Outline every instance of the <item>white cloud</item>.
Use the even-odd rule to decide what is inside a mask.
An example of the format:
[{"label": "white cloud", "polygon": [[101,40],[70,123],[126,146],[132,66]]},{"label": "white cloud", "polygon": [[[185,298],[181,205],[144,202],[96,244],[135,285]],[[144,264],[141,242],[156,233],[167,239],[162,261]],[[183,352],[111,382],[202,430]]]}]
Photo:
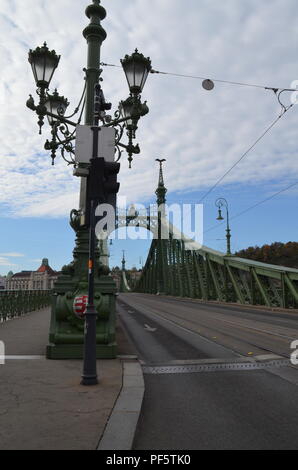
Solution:
[{"label": "white cloud", "polygon": [[0,266],[11,267],[16,267],[19,266],[15,264],[10,262],[7,258],[3,257],[0,256]]},{"label": "white cloud", "polygon": [[[135,47],[151,57],[153,67],[160,70],[275,86],[288,87],[297,76],[295,43],[297,37],[296,0],[252,0],[248,2],[211,0],[162,0],[132,0],[124,4],[123,0],[102,1],[109,15],[102,23],[108,34],[102,48],[102,61],[119,64],[119,58],[133,51]],[[83,68],[86,64],[86,45],[80,31],[89,23],[83,12],[89,0],[80,0],[74,3],[70,0],[45,2],[41,0],[26,0],[26,8],[23,2],[2,0],[0,7],[0,28],[2,39],[0,94],[1,111],[0,118],[1,157],[0,164],[0,199],[5,215],[62,217],[78,204],[79,181],[72,176],[72,170],[61,160],[52,168],[49,156],[43,149],[43,142],[50,136],[46,122],[43,136],[38,136],[37,116],[24,106],[29,93],[34,93],[33,79],[27,59],[27,49],[41,44],[45,39],[62,57],[52,83],[76,106],[83,84]],[[199,80],[186,79],[162,75],[150,75],[143,94],[150,108],[150,114],[141,120],[137,137],[141,147],[141,155],[135,157],[132,170],[128,170],[125,153],[121,167],[121,194],[133,201],[150,197],[157,181],[157,167],[154,161],[157,156],[167,157],[166,172],[167,187],[173,191],[188,191],[194,189],[208,189],[241,155],[277,116],[280,110],[272,91],[217,84],[213,92],[204,91]],[[297,107],[294,107],[232,173],[225,179],[226,183],[239,183],[264,182],[274,179],[287,182],[297,177],[298,171],[296,148]],[[120,68],[105,68],[103,74],[106,99],[116,104],[127,95],[126,81]]]},{"label": "white cloud", "polygon": [[13,253],[0,253],[0,257],[22,257],[26,256],[24,254],[12,252]]},{"label": "white cloud", "polygon": [[6,267],[5,268],[6,270],[10,270],[12,269],[16,271],[17,270],[21,267],[10,259],[11,258],[21,258],[25,257],[25,255],[21,253],[15,252],[8,252],[6,253],[0,253],[0,266]]}]

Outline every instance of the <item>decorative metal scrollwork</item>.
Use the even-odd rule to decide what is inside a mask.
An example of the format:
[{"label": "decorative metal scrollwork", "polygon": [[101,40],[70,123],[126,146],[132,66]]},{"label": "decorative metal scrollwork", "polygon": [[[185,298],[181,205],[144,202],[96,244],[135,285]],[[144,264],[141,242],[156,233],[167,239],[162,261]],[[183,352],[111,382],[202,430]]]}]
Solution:
[{"label": "decorative metal scrollwork", "polygon": [[[65,110],[69,103],[66,98],[60,96],[55,89],[54,95],[50,95],[44,88],[38,88],[37,93],[39,97],[39,104],[36,106],[31,94],[26,104],[28,108],[36,112],[38,116],[39,133],[41,134],[45,116],[48,116],[51,127],[51,131],[52,137],[50,142],[47,138],[44,146],[45,150],[51,151],[52,166],[56,158],[57,150],[59,150],[64,161],[69,165],[76,165],[75,158],[75,148],[74,143],[76,136],[76,126],[80,124],[85,106],[86,98],[86,85],[85,83],[82,95],[78,104],[73,113],[65,117]],[[129,97],[126,101],[120,103],[128,103],[131,107],[131,116],[124,118],[120,108],[115,111],[113,118],[105,113],[105,109],[110,109],[111,104],[106,102],[102,91],[99,84],[99,93],[98,101],[99,108],[104,107],[104,111],[99,112],[97,117],[102,121],[102,127],[108,127],[112,126],[115,130],[115,161],[118,162],[122,155],[124,149],[128,154],[129,168],[131,168],[132,156],[140,153],[140,148],[138,144],[134,145],[133,141],[136,137],[137,124],[140,118],[149,112],[146,102],[141,103],[140,96]],[[47,107],[50,100],[56,101],[56,105],[55,112],[49,111]],[[121,142],[125,130],[129,141],[126,145]],[[68,120],[80,111],[79,117],[77,122],[73,122]],[[57,100],[61,100],[61,104],[57,105]],[[75,129],[70,132],[70,125]]]},{"label": "decorative metal scrollwork", "polygon": [[79,232],[78,231],[81,227],[80,220],[81,212],[75,209],[72,209],[70,213],[70,225],[75,232]]},{"label": "decorative metal scrollwork", "polygon": [[[56,151],[60,148],[61,155],[64,160],[69,164],[75,164],[74,155],[75,151],[74,147],[73,142],[75,138],[75,130],[72,132],[70,132],[68,124],[64,122],[55,121],[52,125],[52,140],[50,141],[47,140],[45,144],[45,149],[51,151],[52,165],[54,165],[54,161],[56,157]],[[70,158],[66,157],[65,153],[69,153]]]},{"label": "decorative metal scrollwork", "polygon": [[[122,156],[123,150],[120,149],[120,145],[119,145],[124,133],[125,125],[120,123],[118,123],[114,125],[115,133],[115,154],[116,156],[115,161],[118,162]],[[114,114],[114,119],[115,121],[121,118],[121,114],[119,110],[117,110]]]}]

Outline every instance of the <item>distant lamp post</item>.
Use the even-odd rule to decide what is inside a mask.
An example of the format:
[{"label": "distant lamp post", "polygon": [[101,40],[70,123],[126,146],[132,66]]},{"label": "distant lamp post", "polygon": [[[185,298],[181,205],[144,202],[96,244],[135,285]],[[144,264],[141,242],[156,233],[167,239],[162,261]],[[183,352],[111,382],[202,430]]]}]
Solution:
[{"label": "distant lamp post", "polygon": [[218,207],[218,215],[217,220],[220,221],[224,221],[224,217],[222,215],[222,207],[226,207],[226,214],[227,226],[226,231],[227,251],[226,255],[231,255],[231,232],[229,224],[229,216],[228,203],[226,199],[224,198],[218,198],[215,203],[216,207]]}]

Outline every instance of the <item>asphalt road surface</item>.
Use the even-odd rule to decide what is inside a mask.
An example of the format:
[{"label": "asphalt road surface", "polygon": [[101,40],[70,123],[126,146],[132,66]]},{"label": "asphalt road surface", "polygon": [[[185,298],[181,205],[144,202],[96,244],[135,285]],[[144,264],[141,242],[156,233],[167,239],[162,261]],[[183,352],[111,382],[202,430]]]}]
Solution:
[{"label": "asphalt road surface", "polygon": [[296,449],[298,445],[298,403],[297,398],[298,370],[290,365],[291,342],[298,339],[298,318],[295,312],[275,312],[245,307],[203,303],[192,300],[142,294],[120,294],[118,304],[118,315],[142,362],[145,381],[145,395],[134,443],[134,449],[166,450],[221,449]]}]

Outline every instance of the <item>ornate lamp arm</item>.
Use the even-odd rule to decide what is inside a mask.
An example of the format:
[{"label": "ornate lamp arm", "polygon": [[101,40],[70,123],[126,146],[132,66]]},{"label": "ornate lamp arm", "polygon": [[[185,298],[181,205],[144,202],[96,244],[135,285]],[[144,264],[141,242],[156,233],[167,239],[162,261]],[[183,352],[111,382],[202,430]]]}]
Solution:
[{"label": "ornate lamp arm", "polygon": [[26,103],[26,106],[30,109],[37,112],[38,115],[47,116],[49,116],[55,119],[72,126],[76,127],[77,123],[74,122],[60,115],[57,115],[48,111],[47,110],[44,105],[38,104],[40,105],[36,106],[33,98],[31,94],[30,94],[28,99]]}]

